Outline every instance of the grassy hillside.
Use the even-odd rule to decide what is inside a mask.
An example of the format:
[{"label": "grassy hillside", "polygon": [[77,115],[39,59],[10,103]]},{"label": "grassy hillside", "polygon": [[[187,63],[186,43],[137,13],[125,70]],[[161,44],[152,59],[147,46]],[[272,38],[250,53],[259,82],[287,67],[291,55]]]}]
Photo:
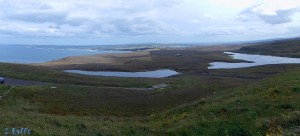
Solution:
[{"label": "grassy hillside", "polygon": [[[35,135],[81,135],[85,134],[90,135],[205,135],[250,135],[283,134],[288,135],[299,134],[300,118],[300,67],[295,70],[274,76],[268,78],[245,86],[218,92],[212,97],[204,98],[189,104],[183,105],[173,109],[152,114],[148,116],[121,117],[107,116],[77,115],[62,115],[45,112],[42,101],[32,101],[32,98],[45,100],[48,98],[35,98],[27,92],[35,92],[36,94],[48,96],[43,88],[39,87],[21,88],[14,90],[14,94],[0,101],[0,112],[5,114],[0,114],[0,128],[13,127],[27,127],[32,129]],[[87,95],[77,91],[76,95]],[[3,133],[3,129],[0,129],[0,133]],[[64,95],[59,97],[68,97]],[[30,95],[23,95],[24,93]]]},{"label": "grassy hillside", "polygon": [[[234,73],[228,72],[229,76],[200,76],[182,75],[173,77],[157,79],[141,78],[128,78],[106,77],[87,76],[65,73],[58,70],[53,70],[46,67],[32,66],[27,65],[2,63],[0,66],[0,75],[3,76],[36,81],[42,81],[52,83],[44,86],[38,86],[18,87],[10,93],[10,97],[17,99],[24,99],[39,106],[39,112],[43,113],[63,115],[86,115],[90,116],[107,115],[129,116],[133,116],[137,115],[142,116],[177,106],[181,104],[192,102],[201,98],[204,98],[212,95],[214,91],[220,91],[225,88],[231,88],[247,84],[258,79],[236,77],[232,76]],[[169,84],[168,88],[149,91],[144,89],[161,83]],[[258,78],[262,78],[259,74]],[[54,89],[50,87],[55,87]]]},{"label": "grassy hillside", "polygon": [[169,126],[169,134],[201,135],[265,135],[266,133],[271,134],[287,134],[285,135],[299,134],[300,118],[300,69],[276,76],[268,78],[262,81],[253,83],[246,86],[228,90],[219,94],[212,98],[207,100],[201,100],[193,104],[169,111],[162,115],[156,116],[157,120],[161,120],[162,125]]},{"label": "grassy hillside", "polygon": [[242,48],[237,51],[243,53],[263,54],[287,57],[300,57],[300,38],[295,38],[297,39],[280,40],[274,41],[273,42],[261,43],[249,46],[242,47]]}]

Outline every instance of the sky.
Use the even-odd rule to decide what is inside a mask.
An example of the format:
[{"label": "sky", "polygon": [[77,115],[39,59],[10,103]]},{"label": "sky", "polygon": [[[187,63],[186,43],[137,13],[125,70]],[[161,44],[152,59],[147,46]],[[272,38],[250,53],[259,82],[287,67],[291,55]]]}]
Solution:
[{"label": "sky", "polygon": [[0,44],[37,44],[78,45],[96,45],[119,44],[142,43],[206,43],[225,42],[246,41],[292,37],[300,37],[300,0],[0,0]]}]

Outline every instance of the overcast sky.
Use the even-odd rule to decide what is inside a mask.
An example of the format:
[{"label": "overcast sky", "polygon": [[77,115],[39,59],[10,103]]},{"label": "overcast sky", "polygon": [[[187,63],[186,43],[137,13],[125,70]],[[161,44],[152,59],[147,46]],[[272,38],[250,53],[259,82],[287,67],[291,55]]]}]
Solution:
[{"label": "overcast sky", "polygon": [[146,43],[191,43],[245,41],[286,37],[291,37],[300,36],[300,0],[0,0],[0,43],[21,44],[67,44],[71,45],[100,44]]}]

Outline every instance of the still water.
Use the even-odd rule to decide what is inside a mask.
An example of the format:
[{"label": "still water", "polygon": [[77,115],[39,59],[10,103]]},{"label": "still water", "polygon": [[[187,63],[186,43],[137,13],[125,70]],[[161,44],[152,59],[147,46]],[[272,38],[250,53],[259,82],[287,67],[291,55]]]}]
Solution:
[{"label": "still water", "polygon": [[65,72],[72,73],[87,75],[99,76],[103,76],[120,77],[135,77],[152,78],[163,78],[179,74],[175,71],[167,69],[163,69],[165,70],[146,71],[142,72],[123,72],[105,71],[91,71],[73,70],[65,70]]},{"label": "still water", "polygon": [[257,66],[272,64],[300,64],[300,58],[292,58],[284,57],[272,56],[262,55],[246,54],[229,52],[225,52],[223,53],[228,54],[234,59],[238,59],[252,62],[250,63],[244,63],[246,62],[238,63],[219,62],[213,62],[209,64],[212,65],[207,68],[209,69],[228,69],[239,68],[243,68]]}]

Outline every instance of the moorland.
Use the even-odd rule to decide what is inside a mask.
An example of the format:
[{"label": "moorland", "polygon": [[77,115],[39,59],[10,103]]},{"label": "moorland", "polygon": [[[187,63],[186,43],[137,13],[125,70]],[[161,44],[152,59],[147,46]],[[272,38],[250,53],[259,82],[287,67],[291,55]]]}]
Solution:
[{"label": "moorland", "polygon": [[[4,133],[4,128],[13,127],[19,128],[24,127],[32,129],[34,135],[205,135],[296,135],[300,133],[300,106],[300,65],[295,64],[275,65],[267,65],[254,67],[234,69],[208,69],[209,63],[214,62],[245,62],[241,60],[235,60],[223,52],[228,51],[289,57],[299,57],[300,39],[286,39],[260,43],[219,46],[153,49],[121,54],[108,54],[68,57],[46,63],[28,64],[0,63],[0,76],[18,79],[42,82],[46,84],[35,85],[16,86],[6,95],[0,99],[0,133]],[[130,78],[112,77],[90,76],[62,72],[71,69],[91,71],[141,71],[163,69],[171,69],[181,74],[164,78]],[[169,87],[147,91],[147,88],[163,83]],[[10,88],[9,84],[0,85],[0,95]]]}]

